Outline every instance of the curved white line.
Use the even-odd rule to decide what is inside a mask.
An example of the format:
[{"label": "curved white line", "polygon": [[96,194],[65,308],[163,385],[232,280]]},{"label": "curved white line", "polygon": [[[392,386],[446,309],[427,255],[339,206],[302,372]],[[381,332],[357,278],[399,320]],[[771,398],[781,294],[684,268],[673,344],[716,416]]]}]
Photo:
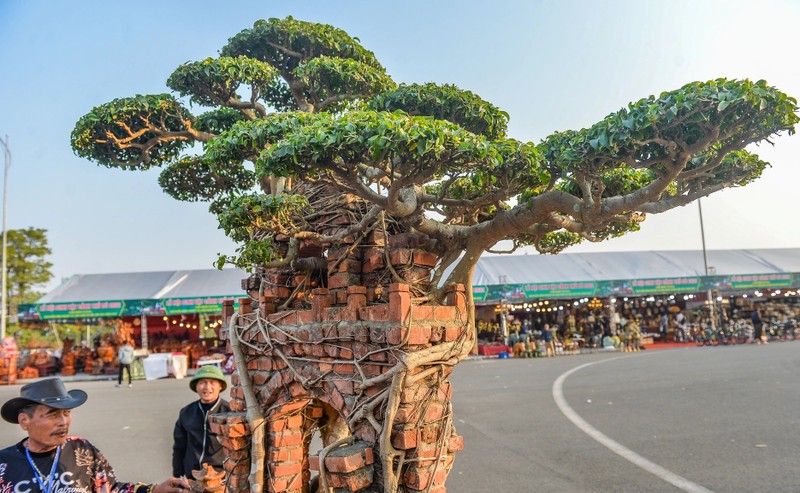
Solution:
[{"label": "curved white line", "polygon": [[644,470],[688,493],[713,493],[713,492],[662,467],[650,461],[605,435],[587,422],[570,407],[563,395],[563,383],[569,375],[594,364],[617,360],[622,357],[617,357],[606,360],[587,363],[567,371],[556,379],[552,388],[553,397],[560,411],[574,424],[581,430],[595,440],[610,450]]}]

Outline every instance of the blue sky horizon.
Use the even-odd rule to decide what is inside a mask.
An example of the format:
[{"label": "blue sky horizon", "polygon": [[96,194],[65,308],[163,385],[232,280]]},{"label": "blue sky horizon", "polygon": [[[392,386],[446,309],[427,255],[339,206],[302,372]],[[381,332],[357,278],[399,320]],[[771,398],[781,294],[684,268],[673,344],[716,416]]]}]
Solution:
[{"label": "blue sky horizon", "polygon": [[[132,4],[94,1],[68,3],[33,0],[0,0],[0,137],[8,136],[14,162],[9,173],[8,228],[47,228],[55,279],[46,288],[55,288],[64,277],[81,274],[211,268],[218,253],[232,253],[236,246],[223,235],[204,203],[179,203],[162,192],[156,181],[161,169],[139,172],[107,169],[73,155],[68,141],[75,122],[94,107],[119,97],[169,91],[165,81],[180,63],[216,56],[229,38],[259,19],[291,15],[297,19],[326,23],[345,30],[373,52],[396,82],[451,83],[474,92],[510,114],[509,136],[536,143],[554,131],[587,127],[632,101],[695,81],[721,77],[763,79],[795,98],[800,96],[800,71],[792,56],[800,14],[800,2],[769,0],[757,3],[742,0],[604,1],[407,1],[401,2],[315,1],[229,2],[157,2],[146,0]],[[752,150],[773,164],[755,184],[718,193],[702,201],[707,249],[800,248],[800,229],[791,227],[798,180],[799,137],[784,135]],[[692,205],[647,218],[640,232],[600,244],[579,245],[564,252],[701,249],[698,205]]]}]

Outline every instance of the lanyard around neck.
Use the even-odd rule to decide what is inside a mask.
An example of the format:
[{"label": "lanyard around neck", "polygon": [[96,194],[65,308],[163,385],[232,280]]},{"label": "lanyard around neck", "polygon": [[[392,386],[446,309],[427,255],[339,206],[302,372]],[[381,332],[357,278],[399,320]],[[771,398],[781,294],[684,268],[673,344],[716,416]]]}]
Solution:
[{"label": "lanyard around neck", "polygon": [[43,493],[51,493],[54,484],[62,446],[58,445],[54,460],[47,482],[33,461],[29,449],[25,446],[26,457],[31,467]]}]

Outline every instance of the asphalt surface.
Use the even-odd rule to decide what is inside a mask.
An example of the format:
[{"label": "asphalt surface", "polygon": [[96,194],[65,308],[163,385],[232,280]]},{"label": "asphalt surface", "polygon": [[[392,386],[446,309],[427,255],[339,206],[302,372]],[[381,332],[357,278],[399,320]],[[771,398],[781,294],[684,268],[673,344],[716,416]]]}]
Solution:
[{"label": "asphalt surface", "polygon": [[[465,440],[465,450],[458,454],[447,484],[451,492],[583,492],[800,492],[798,465],[800,458],[800,340],[759,346],[709,347],[627,353],[592,354],[544,359],[499,359],[469,360],[459,365],[453,375],[455,424]],[[82,388],[90,394],[88,402],[73,413],[72,433],[88,438],[103,451],[123,481],[160,481],[169,476],[173,425],[179,409],[194,398],[186,380],[167,379],[148,382],[134,382],[133,388],[115,388],[112,380],[68,383],[68,388]],[[6,446],[25,437],[17,425],[0,424],[0,444]],[[19,394],[18,386],[0,386],[0,402]]]}]

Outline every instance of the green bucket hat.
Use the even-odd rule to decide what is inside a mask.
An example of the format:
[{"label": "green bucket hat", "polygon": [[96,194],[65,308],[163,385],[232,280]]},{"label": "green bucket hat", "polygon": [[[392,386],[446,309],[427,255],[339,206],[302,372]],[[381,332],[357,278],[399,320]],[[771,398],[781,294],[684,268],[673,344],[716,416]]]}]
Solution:
[{"label": "green bucket hat", "polygon": [[205,365],[200,367],[190,381],[189,385],[192,391],[196,393],[196,386],[199,380],[204,379],[214,379],[221,382],[223,392],[227,387],[227,383],[221,369],[214,365]]}]

